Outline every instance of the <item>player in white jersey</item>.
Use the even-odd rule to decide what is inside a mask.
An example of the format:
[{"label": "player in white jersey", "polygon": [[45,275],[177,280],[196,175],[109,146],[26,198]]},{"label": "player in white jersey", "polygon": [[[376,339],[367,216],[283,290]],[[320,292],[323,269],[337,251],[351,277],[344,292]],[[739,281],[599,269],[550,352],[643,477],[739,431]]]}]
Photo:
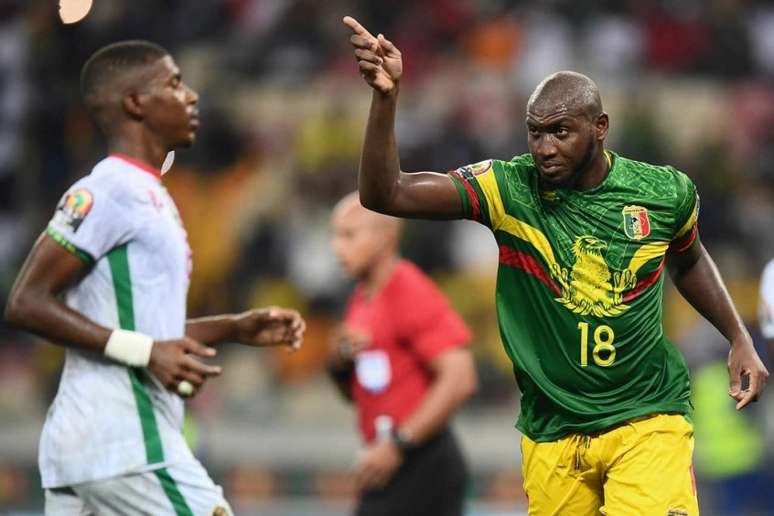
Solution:
[{"label": "player in white jersey", "polygon": [[231,512],[221,492],[189,450],[182,435],[183,397],[195,394],[208,377],[220,374],[221,368],[198,360],[216,355],[211,345],[228,340],[254,346],[285,345],[296,348],[301,341],[305,325],[296,311],[275,308],[197,319],[186,319],[186,298],[191,267],[191,252],[175,205],[160,181],[160,167],[168,151],[193,144],[198,126],[197,94],[182,82],[178,67],[164,49],[150,42],[132,41],[113,44],[96,52],[84,66],[81,77],[83,98],[107,140],[110,154],[65,193],[50,223],[28,256],[11,294],[6,311],[7,320],[66,347],[65,365],[57,395],[47,415],[40,443],[39,462],[48,515],[127,514],[223,515]]},{"label": "player in white jersey", "polygon": [[765,267],[761,276],[758,311],[760,330],[768,345],[767,349],[770,362],[774,362],[774,260],[771,260]]}]

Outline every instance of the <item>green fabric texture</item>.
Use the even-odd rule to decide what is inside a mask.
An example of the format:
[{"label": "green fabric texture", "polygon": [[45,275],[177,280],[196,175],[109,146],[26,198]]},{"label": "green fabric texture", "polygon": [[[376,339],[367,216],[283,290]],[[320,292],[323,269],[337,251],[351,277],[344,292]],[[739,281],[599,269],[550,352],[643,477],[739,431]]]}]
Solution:
[{"label": "green fabric texture", "polygon": [[662,327],[664,255],[679,230],[689,224],[698,200],[692,180],[672,167],[648,165],[611,153],[612,168],[606,179],[591,191],[543,190],[539,183],[539,173],[529,153],[506,161],[494,160],[490,169],[476,164],[451,172],[467,215],[492,229],[500,250],[496,303],[501,336],[522,394],[518,428],[535,441],[552,441],[574,432],[593,433],[634,417],[663,412],[689,414],[690,390],[688,371],[681,354],[665,336]]}]

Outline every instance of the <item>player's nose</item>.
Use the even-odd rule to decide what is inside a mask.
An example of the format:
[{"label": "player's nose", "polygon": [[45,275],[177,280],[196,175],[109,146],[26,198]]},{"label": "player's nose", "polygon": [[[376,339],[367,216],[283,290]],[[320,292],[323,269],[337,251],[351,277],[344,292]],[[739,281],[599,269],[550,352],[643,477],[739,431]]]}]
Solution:
[{"label": "player's nose", "polygon": [[187,92],[187,97],[189,105],[190,104],[197,104],[199,99],[199,97],[198,93],[189,86],[186,83],[185,87]]},{"label": "player's nose", "polygon": [[544,134],[539,139],[536,146],[536,152],[541,158],[545,159],[549,159],[557,154],[557,150],[555,145],[551,141],[550,135]]}]

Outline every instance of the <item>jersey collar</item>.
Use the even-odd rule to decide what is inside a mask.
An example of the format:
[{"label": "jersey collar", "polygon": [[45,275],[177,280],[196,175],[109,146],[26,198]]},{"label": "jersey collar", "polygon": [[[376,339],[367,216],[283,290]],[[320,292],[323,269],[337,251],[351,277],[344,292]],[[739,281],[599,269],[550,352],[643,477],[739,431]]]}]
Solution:
[{"label": "jersey collar", "polygon": [[148,164],[130,157],[123,154],[117,153],[111,153],[109,157],[117,158],[145,172],[150,174],[156,178],[156,179],[160,180],[161,176],[161,171],[158,169]]}]

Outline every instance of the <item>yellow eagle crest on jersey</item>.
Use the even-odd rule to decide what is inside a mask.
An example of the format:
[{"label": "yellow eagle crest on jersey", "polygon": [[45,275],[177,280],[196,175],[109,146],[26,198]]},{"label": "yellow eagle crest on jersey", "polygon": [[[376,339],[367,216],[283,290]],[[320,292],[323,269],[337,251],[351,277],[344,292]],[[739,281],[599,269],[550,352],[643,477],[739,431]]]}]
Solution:
[{"label": "yellow eagle crest on jersey", "polygon": [[560,285],[563,296],[555,300],[575,313],[600,317],[618,316],[630,306],[623,303],[623,292],[634,287],[637,281],[635,274],[628,268],[621,272],[611,272],[602,254],[607,245],[596,237],[585,235],[577,237],[571,249],[576,261],[570,271],[563,267],[553,266],[552,274]]}]

